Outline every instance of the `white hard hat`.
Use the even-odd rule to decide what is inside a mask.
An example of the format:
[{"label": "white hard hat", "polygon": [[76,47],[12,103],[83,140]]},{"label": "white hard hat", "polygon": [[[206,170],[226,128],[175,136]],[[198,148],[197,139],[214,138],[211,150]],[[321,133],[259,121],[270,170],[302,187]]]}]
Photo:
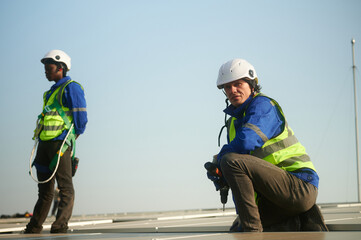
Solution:
[{"label": "white hard hat", "polygon": [[64,51],[58,50],[52,50],[45,54],[45,55],[41,60],[41,61],[44,65],[45,60],[47,59],[51,59],[56,62],[60,62],[65,64],[67,68],[67,71],[69,71],[71,67],[71,59]]},{"label": "white hard hat", "polygon": [[224,84],[244,78],[247,78],[251,80],[255,80],[257,85],[258,84],[258,80],[256,72],[253,66],[245,60],[241,59],[234,59],[225,63],[220,67],[217,82],[217,86],[220,90],[221,89],[223,88]]}]

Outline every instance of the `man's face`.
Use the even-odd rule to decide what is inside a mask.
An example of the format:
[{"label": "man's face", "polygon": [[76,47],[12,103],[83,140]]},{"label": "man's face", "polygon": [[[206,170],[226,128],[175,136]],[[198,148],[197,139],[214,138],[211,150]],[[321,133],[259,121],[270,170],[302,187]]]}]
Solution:
[{"label": "man's face", "polygon": [[62,68],[61,70],[57,70],[57,66],[54,64],[46,64],[44,65],[46,77],[49,81],[54,81],[56,82],[63,78]]},{"label": "man's face", "polygon": [[252,92],[250,87],[248,83],[247,83],[243,80],[238,80],[231,82],[224,85],[224,89],[229,100],[234,107],[238,107],[242,104],[248,99]]}]

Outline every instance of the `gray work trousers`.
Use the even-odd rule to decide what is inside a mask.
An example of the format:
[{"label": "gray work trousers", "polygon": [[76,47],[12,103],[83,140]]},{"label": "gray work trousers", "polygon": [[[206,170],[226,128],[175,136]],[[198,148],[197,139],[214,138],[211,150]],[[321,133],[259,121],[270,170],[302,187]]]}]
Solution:
[{"label": "gray work trousers", "polygon": [[[56,174],[49,182],[42,184],[38,184],[38,199],[33,211],[33,215],[27,226],[28,229],[31,229],[36,232],[40,232],[42,229],[42,225],[47,217],[53,200],[55,180],[56,179],[59,190],[60,201],[59,204],[55,222],[53,222],[51,228],[52,230],[63,229],[68,229],[68,222],[72,214],[74,202],[74,191],[72,179],[72,169],[71,150],[70,146],[60,159],[60,162]],[[48,166],[56,153],[60,148],[62,141],[45,141],[39,143],[35,160],[35,162],[43,165]],[[47,179],[51,176],[51,173],[44,173],[37,171],[37,176],[39,181],[43,181]]]},{"label": "gray work trousers", "polygon": [[[244,154],[228,153],[221,158],[221,168],[223,175],[231,189],[240,219],[243,231],[263,231],[263,227],[278,223],[290,217],[298,215],[309,210],[315,204],[318,192],[317,188],[311,184],[307,183],[284,170],[266,161],[253,156]],[[254,194],[255,190],[260,197],[258,205],[256,203]]]}]

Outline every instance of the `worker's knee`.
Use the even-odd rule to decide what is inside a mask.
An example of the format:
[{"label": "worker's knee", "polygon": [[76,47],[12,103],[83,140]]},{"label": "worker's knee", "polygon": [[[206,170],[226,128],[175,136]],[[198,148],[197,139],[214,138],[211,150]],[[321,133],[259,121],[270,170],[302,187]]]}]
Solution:
[{"label": "worker's knee", "polygon": [[74,201],[74,189],[70,188],[68,189],[60,190],[59,194],[61,201],[68,203],[73,203]]},{"label": "worker's knee", "polygon": [[44,201],[52,201],[54,196],[54,192],[51,190],[46,191],[46,190],[40,188],[39,191],[39,198],[40,198]]},{"label": "worker's knee", "polygon": [[54,195],[53,184],[51,183],[46,183],[44,184],[39,184],[38,187],[38,194],[39,198],[41,198],[46,201],[52,201]]},{"label": "worker's knee", "polygon": [[220,166],[221,166],[222,173],[226,174],[230,174],[235,172],[242,173],[246,173],[248,174],[250,169],[254,168],[255,161],[258,159],[250,155],[245,154],[229,153],[223,156],[221,160]]},{"label": "worker's knee", "polygon": [[67,197],[69,196],[73,196],[74,194],[74,188],[72,187],[68,187],[66,188],[60,189],[60,194]]},{"label": "worker's knee", "polygon": [[232,156],[234,155],[231,153],[227,153],[229,154],[224,154],[226,155],[222,156],[220,163],[220,165],[222,169],[225,168],[229,167],[230,163],[231,165],[234,159]]},{"label": "worker's knee", "polygon": [[239,164],[241,160],[242,162],[242,158],[240,154],[232,153],[227,153],[229,154],[225,154],[222,158],[220,164],[222,172],[227,172],[233,169],[238,168],[239,168]]}]

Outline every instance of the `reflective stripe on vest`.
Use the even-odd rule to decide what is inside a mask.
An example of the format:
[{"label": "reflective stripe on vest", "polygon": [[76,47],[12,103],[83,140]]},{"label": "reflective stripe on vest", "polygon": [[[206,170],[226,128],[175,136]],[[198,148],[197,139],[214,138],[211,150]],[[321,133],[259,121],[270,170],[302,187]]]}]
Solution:
[{"label": "reflective stripe on vest", "polygon": [[[62,106],[62,97],[65,87],[70,83],[75,81],[69,80],[57,88],[51,95],[47,101],[46,96],[48,91],[44,93],[44,104],[42,116],[43,116],[40,121],[39,126],[41,130],[39,138],[43,141],[47,141],[57,137],[61,134],[64,130],[69,129],[70,125],[68,123],[71,123],[73,119],[72,112],[66,107]],[[61,107],[67,117],[67,123],[66,125],[64,121],[56,109],[55,105],[56,100]]]},{"label": "reflective stripe on vest", "polygon": [[[303,146],[297,139],[294,134],[292,130],[288,125],[286,119],[285,121],[285,125],[282,133],[275,137],[274,138],[268,139],[264,133],[256,126],[252,124],[247,123],[242,126],[251,129],[256,132],[259,137],[265,142],[262,147],[255,150],[250,153],[252,155],[267,161],[287,171],[294,171],[303,168],[309,168],[316,171],[312,163]],[[227,122],[228,134],[230,142],[234,139],[236,135],[236,131],[234,126],[234,122],[237,118],[231,117]],[[277,107],[284,118],[285,119],[284,115],[282,110],[278,103],[273,99],[265,96],[270,99],[272,105],[277,106]],[[265,95],[258,94],[253,97],[262,96]]]}]

